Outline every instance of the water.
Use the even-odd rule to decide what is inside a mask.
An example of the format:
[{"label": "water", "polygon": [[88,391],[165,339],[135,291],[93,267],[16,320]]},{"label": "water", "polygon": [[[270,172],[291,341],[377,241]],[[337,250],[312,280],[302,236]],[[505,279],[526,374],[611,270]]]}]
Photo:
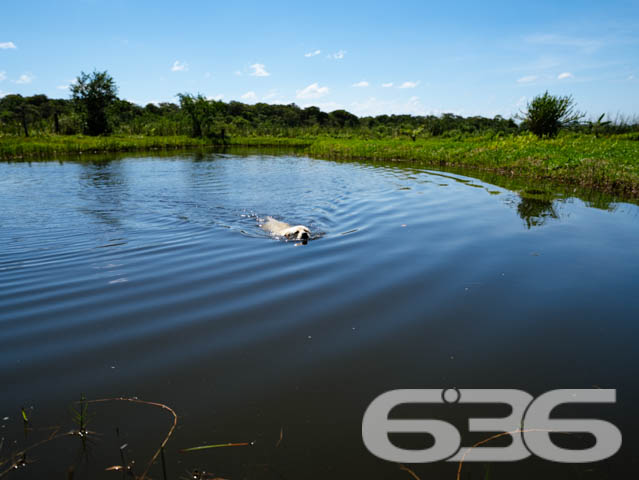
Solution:
[{"label": "water", "polygon": [[[639,207],[625,203],[602,203],[546,194],[529,185],[524,195],[465,176],[399,164],[337,162],[286,155],[210,153],[81,161],[0,164],[0,413],[1,459],[51,434],[47,427],[73,428],[68,406],[83,394],[91,399],[124,396],[165,403],[179,413],[179,426],[165,451],[169,478],[185,478],[196,469],[224,478],[411,478],[408,473],[367,453],[361,438],[361,419],[366,408],[379,393],[398,388],[521,388],[534,396],[556,388],[617,388],[617,404],[564,409],[563,416],[603,418],[618,425],[625,437],[621,452],[606,462],[573,466],[531,459],[515,463],[463,465],[465,478],[483,478],[487,467],[493,478],[605,478],[636,469],[639,390],[637,383]],[[120,444],[139,475],[171,425],[170,415],[154,407],[114,402],[91,406],[90,430],[98,432],[85,453],[77,437],[52,441],[29,454],[27,466],[11,474],[17,478],[64,478],[74,464],[77,478],[115,478],[104,468],[121,463]],[[292,224],[306,224],[318,238],[304,245],[272,239],[257,225],[268,214]],[[486,406],[474,410],[457,405],[457,409],[431,406],[420,418],[446,418],[463,432],[468,416],[506,416],[508,409]],[[456,478],[456,462],[410,466],[422,478]],[[181,454],[176,450],[204,444],[255,441],[255,445]],[[463,444],[471,444],[491,435],[465,432]],[[26,432],[19,415],[23,405],[32,421]],[[158,464],[151,471],[154,478],[162,478]],[[414,447],[429,444],[422,438]]]}]

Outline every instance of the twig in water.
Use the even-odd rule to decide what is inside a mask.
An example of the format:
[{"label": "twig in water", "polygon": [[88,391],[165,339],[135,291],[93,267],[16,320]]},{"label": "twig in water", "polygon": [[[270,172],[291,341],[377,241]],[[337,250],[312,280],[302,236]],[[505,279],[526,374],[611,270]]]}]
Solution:
[{"label": "twig in water", "polygon": [[166,445],[169,439],[173,433],[177,425],[178,416],[173,409],[166,405],[160,403],[141,400],[136,398],[116,397],[112,398],[108,398],[86,401],[86,403],[103,403],[113,401],[121,401],[154,406],[161,408],[171,413],[173,417],[173,422],[168,432],[163,441],[149,462],[146,468],[139,479],[140,480],[144,480],[152,464],[156,461],[162,450]]},{"label": "twig in water", "polygon": [[161,460],[163,472],[163,479],[166,480],[167,480],[167,474],[165,458],[164,452],[164,448],[162,446],[161,449]]},{"label": "twig in water", "polygon": [[509,432],[503,432],[492,436],[476,443],[472,446],[467,449],[462,456],[459,462],[457,475],[456,480],[460,480],[461,476],[462,466],[466,456],[472,449],[477,447],[490,441],[501,437],[503,436],[523,433],[536,432],[553,432],[556,430],[542,429],[519,429]]},{"label": "twig in water", "polygon": [[397,465],[399,466],[400,470],[406,471],[408,473],[416,480],[421,480],[420,478],[414,471],[402,464]]}]

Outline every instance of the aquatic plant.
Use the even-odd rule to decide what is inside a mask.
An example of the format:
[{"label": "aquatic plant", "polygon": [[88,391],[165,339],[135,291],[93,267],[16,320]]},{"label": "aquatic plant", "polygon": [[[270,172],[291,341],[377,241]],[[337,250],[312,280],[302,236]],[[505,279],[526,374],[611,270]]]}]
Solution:
[{"label": "aquatic plant", "polygon": [[[157,407],[169,412],[173,418],[172,424],[162,442],[146,466],[143,472],[137,479],[142,480],[148,477],[148,472],[157,459],[161,456],[164,479],[167,479],[164,457],[164,449],[177,426],[178,417],[174,410],[167,405],[156,402],[145,401],[137,398],[118,397],[88,400],[82,395],[77,407],[72,408],[72,419],[78,428],[60,432],[60,427],[53,427],[51,433],[43,439],[11,454],[10,458],[4,459],[0,458],[0,479],[17,469],[27,467],[28,463],[27,456],[31,452],[54,441],[67,437],[80,436],[82,440],[82,451],[86,453],[86,441],[89,436],[96,434],[87,430],[88,418],[88,405],[112,402],[124,402],[149,406]],[[124,473],[133,475],[132,462],[128,462],[124,452],[126,444],[120,447],[120,456],[123,464],[110,467],[106,470],[124,471]],[[21,408],[22,419],[26,427],[30,421],[24,408]],[[69,478],[73,477],[75,465],[69,467]]]}]

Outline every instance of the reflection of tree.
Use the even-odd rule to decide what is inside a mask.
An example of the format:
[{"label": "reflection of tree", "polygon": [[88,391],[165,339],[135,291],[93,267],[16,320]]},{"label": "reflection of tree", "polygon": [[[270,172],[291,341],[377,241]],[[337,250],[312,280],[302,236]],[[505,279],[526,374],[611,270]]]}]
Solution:
[{"label": "reflection of tree", "polygon": [[121,161],[97,160],[91,163],[87,162],[81,163],[83,173],[79,176],[80,184],[79,196],[86,201],[79,210],[95,218],[101,223],[120,229],[125,214],[122,204],[127,195],[127,182]]},{"label": "reflection of tree", "polygon": [[559,218],[554,206],[554,202],[552,200],[527,196],[522,196],[520,202],[517,207],[517,211],[519,215],[526,223],[528,230],[532,227],[544,225],[549,218],[555,219]]}]

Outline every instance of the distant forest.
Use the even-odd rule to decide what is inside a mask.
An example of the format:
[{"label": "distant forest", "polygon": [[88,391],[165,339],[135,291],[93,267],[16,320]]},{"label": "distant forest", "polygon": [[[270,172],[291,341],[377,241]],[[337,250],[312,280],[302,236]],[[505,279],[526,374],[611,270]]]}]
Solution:
[{"label": "distant forest", "polygon": [[[179,94],[180,104],[171,103],[149,104],[143,107],[119,98],[110,103],[107,112],[109,131],[114,134],[155,136],[188,135],[205,137],[240,136],[312,137],[317,136],[376,138],[403,137],[415,140],[422,137],[441,136],[447,137],[479,135],[484,136],[516,134],[526,130],[526,125],[500,116],[489,118],[479,116],[463,117],[448,112],[439,116],[386,115],[359,117],[345,110],[337,110],[327,113],[316,107],[301,108],[295,104],[277,105],[262,103],[251,105],[234,101],[228,102],[209,100],[200,95]],[[0,134],[19,136],[42,135],[75,135],[85,132],[85,118],[73,99],[52,99],[42,94],[25,97],[18,95],[7,95],[0,99]],[[572,126],[572,130],[589,133],[595,130],[597,134],[632,132],[639,129],[637,121],[618,119],[612,122],[584,123]]]}]

